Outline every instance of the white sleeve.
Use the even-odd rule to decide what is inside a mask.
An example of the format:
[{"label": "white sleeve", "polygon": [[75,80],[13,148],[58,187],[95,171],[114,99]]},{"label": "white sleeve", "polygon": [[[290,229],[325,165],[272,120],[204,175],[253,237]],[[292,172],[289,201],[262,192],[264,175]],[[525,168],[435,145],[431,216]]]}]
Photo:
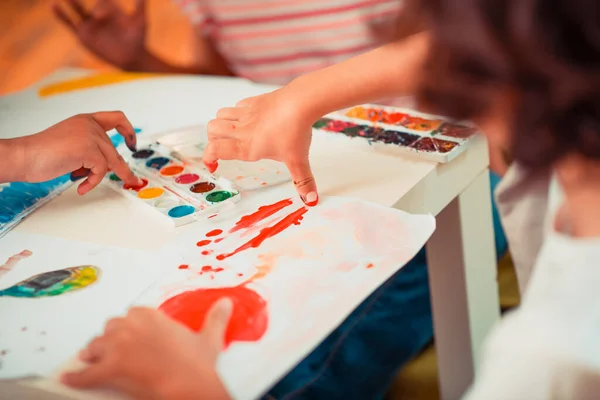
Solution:
[{"label": "white sleeve", "polygon": [[485,346],[481,367],[473,387],[465,397],[469,400],[541,400],[552,399],[587,400],[591,391],[600,387],[600,297],[600,239],[574,239],[552,232],[547,237],[535,267],[528,291],[520,309],[507,316],[492,332]]}]

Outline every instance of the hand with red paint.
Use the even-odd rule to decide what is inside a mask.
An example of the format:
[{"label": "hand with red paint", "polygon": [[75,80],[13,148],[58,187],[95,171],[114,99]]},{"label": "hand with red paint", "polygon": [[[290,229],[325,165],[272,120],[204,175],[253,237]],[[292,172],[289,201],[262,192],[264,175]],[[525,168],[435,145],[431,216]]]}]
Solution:
[{"label": "hand with red paint", "polygon": [[312,124],[316,118],[305,118],[297,107],[293,93],[288,94],[288,86],[274,92],[243,100],[237,104],[235,108],[222,108],[217,114],[217,119],[210,121],[208,125],[208,135],[209,143],[203,154],[203,161],[209,170],[214,171],[218,166],[218,160],[237,159],[247,161],[256,161],[262,159],[270,159],[284,162],[288,168],[298,192],[304,202],[311,207],[318,203],[317,187],[309,163],[309,152],[312,136]]},{"label": "hand with red paint", "polygon": [[140,179],[136,177],[114,147],[106,132],[115,128],[124,137],[129,148],[134,151],[136,144],[135,130],[122,112],[98,112],[98,113],[78,115],[65,120],[37,134],[13,139],[0,140],[0,153],[7,166],[0,175],[0,181],[5,182],[23,181],[28,182],[43,182],[71,172],[73,179],[87,177],[78,187],[78,192],[82,195],[90,191],[100,183],[107,172],[111,170],[127,184],[135,187],[142,184]]},{"label": "hand with red paint", "polygon": [[298,192],[307,205],[315,205],[318,201],[317,187],[309,163],[309,149],[312,137],[312,124],[320,117],[336,110],[363,103],[413,94],[416,90],[430,46],[429,34],[424,32],[390,44],[332,66],[301,76],[282,88],[273,92],[241,101],[233,108],[223,108],[217,113],[217,118],[208,124],[208,135],[209,143],[203,155],[203,161],[209,169],[215,170],[219,159],[237,159],[245,161],[254,161],[262,159],[271,159],[283,162],[287,165]]},{"label": "hand with red paint", "polygon": [[215,303],[208,313],[202,332],[194,333],[186,327],[172,320],[160,311],[147,308],[132,308],[126,317],[114,319],[108,322],[103,335],[95,339],[80,353],[80,358],[89,365],[80,372],[65,373],[62,377],[62,382],[75,388],[110,387],[121,391],[137,399],[206,399],[213,400],[228,399],[229,395],[220,380],[215,369],[217,358],[224,345],[224,335],[232,310],[232,302],[228,299],[223,299]]}]

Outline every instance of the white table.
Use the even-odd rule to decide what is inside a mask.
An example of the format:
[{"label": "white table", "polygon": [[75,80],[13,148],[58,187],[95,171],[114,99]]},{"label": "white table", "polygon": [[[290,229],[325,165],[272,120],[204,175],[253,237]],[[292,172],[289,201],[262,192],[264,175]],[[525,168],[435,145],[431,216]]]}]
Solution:
[{"label": "white table", "polygon": [[[437,229],[427,246],[436,345],[442,398],[448,400],[460,398],[476,373],[482,342],[492,326],[499,319],[499,307],[489,185],[487,149],[483,141],[476,143],[451,163],[442,164],[384,155],[352,146],[341,146],[333,151],[324,138],[316,134],[311,150],[311,163],[321,194],[354,197],[415,213],[430,213],[437,216]],[[109,93],[115,89],[107,87],[88,92],[83,102],[72,93],[39,100],[33,90],[0,99],[0,136],[16,136],[35,132],[76,113],[119,109],[124,111],[133,123],[150,133],[207,122],[220,107],[233,105],[239,99],[273,90],[272,86],[258,85],[239,79],[232,79],[184,76],[121,84],[123,91],[118,97]],[[31,232],[107,244],[123,244],[140,249],[155,248],[174,236],[174,229],[157,216],[156,224],[148,224],[148,215],[123,197],[106,187],[100,187],[84,197],[79,197],[73,188],[38,211],[16,229],[21,232]],[[0,393],[19,391],[19,398],[27,398],[26,385],[0,384]],[[83,73],[79,71],[64,70],[44,81],[58,80]],[[101,211],[94,206],[96,201],[105,202]],[[44,387],[47,383],[38,380],[33,386]],[[31,398],[39,398],[39,393],[30,393]]]}]

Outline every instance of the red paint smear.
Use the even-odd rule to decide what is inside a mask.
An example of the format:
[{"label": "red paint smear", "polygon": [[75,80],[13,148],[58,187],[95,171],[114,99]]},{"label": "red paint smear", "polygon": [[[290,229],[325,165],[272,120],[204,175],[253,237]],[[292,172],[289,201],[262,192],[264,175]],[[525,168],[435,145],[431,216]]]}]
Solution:
[{"label": "red paint smear", "polygon": [[141,178],[142,184],[140,185],[132,185],[124,184],[122,189],[131,190],[138,192],[143,188],[148,185],[148,180]]},{"label": "red paint smear", "polygon": [[293,203],[291,199],[285,199],[276,203],[259,207],[257,211],[251,214],[242,217],[229,232],[230,233],[236,232],[241,229],[248,228],[254,226],[258,222],[274,214]]},{"label": "red paint smear", "polygon": [[233,310],[225,334],[225,349],[234,341],[248,342],[259,341],[266,331],[268,326],[267,303],[258,293],[244,286],[237,286],[228,288],[199,289],[178,294],[164,302],[159,309],[178,322],[182,323],[195,332],[201,331],[207,314],[211,306],[221,298],[228,297],[233,303]]},{"label": "red paint smear", "polygon": [[215,217],[219,214],[214,214],[212,215],[207,218],[208,219],[210,219]]},{"label": "red paint smear", "polygon": [[197,242],[196,246],[197,245],[199,247],[205,246],[211,243],[213,241],[209,240],[204,240]]},{"label": "red paint smear", "polygon": [[289,214],[277,223],[271,227],[267,227],[261,230],[257,236],[238,248],[234,252],[227,254],[222,254],[217,256],[217,260],[223,260],[232,256],[244,250],[251,248],[255,248],[259,246],[267,239],[283,231],[292,225],[299,225],[304,214],[309,210],[304,206]]},{"label": "red paint smear", "polygon": [[203,266],[201,270],[203,272],[201,273],[210,272],[220,272],[224,270],[225,269],[218,267],[220,268],[213,268],[210,266]]},{"label": "red paint smear", "polygon": [[220,235],[220,234],[224,232],[220,229],[216,229],[212,231],[211,231],[206,234],[206,237],[212,237]]},{"label": "red paint smear", "polygon": [[205,256],[209,255],[214,251],[210,250],[205,250],[200,253]]},{"label": "red paint smear", "polygon": [[222,241],[223,239],[224,238],[219,238],[215,240],[215,243],[218,243]]},{"label": "red paint smear", "polygon": [[242,273],[238,273],[237,276],[239,277],[243,277],[243,274]]},{"label": "red paint smear", "polygon": [[366,268],[369,269],[373,268],[374,266],[374,264],[372,263],[368,263],[370,264],[367,264]]},{"label": "red paint smear", "polygon": [[178,269],[182,270],[187,269],[189,269],[189,265],[183,264],[179,266]]}]

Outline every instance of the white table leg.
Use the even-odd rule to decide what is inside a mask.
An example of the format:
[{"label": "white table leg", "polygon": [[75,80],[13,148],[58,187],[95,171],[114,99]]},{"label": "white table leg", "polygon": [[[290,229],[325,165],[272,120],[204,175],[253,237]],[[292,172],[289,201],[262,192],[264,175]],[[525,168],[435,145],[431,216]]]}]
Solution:
[{"label": "white table leg", "polygon": [[469,184],[462,193],[443,209],[437,216],[437,229],[428,243],[427,248],[434,328],[437,354],[441,397],[445,400],[459,399],[472,382],[476,373],[483,341],[493,325],[499,318],[499,306],[495,252],[489,181],[489,173],[487,168]]}]

